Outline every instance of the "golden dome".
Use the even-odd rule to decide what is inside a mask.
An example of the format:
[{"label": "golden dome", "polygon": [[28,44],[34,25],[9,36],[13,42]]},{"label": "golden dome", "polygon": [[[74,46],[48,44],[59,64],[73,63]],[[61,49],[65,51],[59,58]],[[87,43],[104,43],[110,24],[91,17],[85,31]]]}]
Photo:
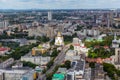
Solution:
[{"label": "golden dome", "polygon": [[57,37],[61,37],[62,36],[60,31],[59,33],[58,31],[57,36]]}]

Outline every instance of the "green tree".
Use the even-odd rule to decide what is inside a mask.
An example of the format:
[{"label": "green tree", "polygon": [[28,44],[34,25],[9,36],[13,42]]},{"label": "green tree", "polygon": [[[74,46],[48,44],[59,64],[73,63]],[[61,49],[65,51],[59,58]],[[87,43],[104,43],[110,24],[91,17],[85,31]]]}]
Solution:
[{"label": "green tree", "polygon": [[28,67],[30,67],[34,69],[37,65],[30,62],[27,62],[23,61],[23,66]]},{"label": "green tree", "polygon": [[68,61],[64,61],[66,62],[64,63],[66,68],[68,69],[71,68],[71,61],[67,60]]},{"label": "green tree", "polygon": [[96,63],[92,62],[90,63],[89,64],[89,65],[91,68],[95,68],[95,64]]},{"label": "green tree", "polygon": [[50,62],[47,63],[47,68],[49,69],[54,63],[54,59],[51,59]]},{"label": "green tree", "polygon": [[116,80],[115,76],[116,72],[117,69],[114,67],[114,65],[107,63],[103,63],[103,68],[106,73],[107,71],[108,76],[113,80]]},{"label": "green tree", "polygon": [[58,53],[57,49],[54,49],[52,53],[51,57],[55,57],[59,54]]},{"label": "green tree", "polygon": [[48,73],[46,76],[46,80],[52,80],[53,73]]},{"label": "green tree", "polygon": [[70,49],[73,50],[74,49],[73,45],[70,45]]}]

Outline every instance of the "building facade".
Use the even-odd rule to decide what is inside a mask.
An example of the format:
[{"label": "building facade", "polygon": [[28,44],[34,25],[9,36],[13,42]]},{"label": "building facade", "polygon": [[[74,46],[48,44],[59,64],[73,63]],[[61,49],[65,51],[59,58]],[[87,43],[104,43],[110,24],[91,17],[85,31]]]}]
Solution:
[{"label": "building facade", "polygon": [[48,20],[51,21],[52,19],[52,12],[50,10],[48,13]]},{"label": "building facade", "polygon": [[21,61],[31,62],[38,65],[45,65],[50,61],[50,57],[35,56],[34,57],[32,56],[22,56],[21,59]]},{"label": "building facade", "polygon": [[61,32],[58,32],[56,37],[55,38],[55,45],[58,46],[63,46],[64,44],[64,40],[62,35]]}]

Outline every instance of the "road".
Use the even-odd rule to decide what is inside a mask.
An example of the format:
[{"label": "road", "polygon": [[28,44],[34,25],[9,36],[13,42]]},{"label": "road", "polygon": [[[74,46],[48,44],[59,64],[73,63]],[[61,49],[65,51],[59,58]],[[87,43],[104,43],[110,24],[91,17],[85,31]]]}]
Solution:
[{"label": "road", "polygon": [[[68,47],[72,44],[69,44],[65,46],[64,45],[63,49],[55,59],[54,62],[53,66],[51,66],[51,68],[46,72],[47,74],[52,72],[57,65],[61,64],[64,60],[66,51],[70,48]],[[38,80],[46,80],[46,74],[42,74],[44,75],[40,75]]]}]

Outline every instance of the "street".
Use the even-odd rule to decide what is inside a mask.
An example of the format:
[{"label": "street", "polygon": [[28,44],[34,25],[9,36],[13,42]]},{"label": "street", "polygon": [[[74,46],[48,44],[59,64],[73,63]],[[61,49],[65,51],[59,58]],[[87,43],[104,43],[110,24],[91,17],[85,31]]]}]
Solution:
[{"label": "street", "polygon": [[[65,57],[65,52],[70,48],[68,47],[72,44],[69,44],[65,46],[64,45],[63,49],[55,59],[54,62],[53,66],[51,66],[51,68],[46,72],[47,74],[52,72],[55,67],[63,62]],[[42,74],[44,75],[40,75],[38,79],[39,80],[46,80],[46,74]]]}]

